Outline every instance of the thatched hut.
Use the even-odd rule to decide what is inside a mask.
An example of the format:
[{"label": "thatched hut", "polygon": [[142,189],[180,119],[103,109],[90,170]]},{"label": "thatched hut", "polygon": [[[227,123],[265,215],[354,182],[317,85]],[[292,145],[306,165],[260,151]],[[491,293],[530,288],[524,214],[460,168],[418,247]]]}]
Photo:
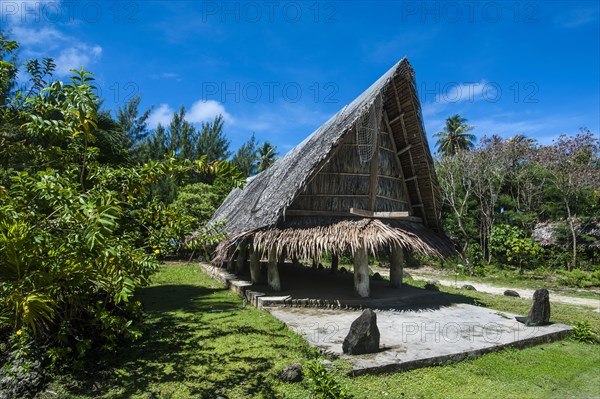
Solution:
[{"label": "thatched hut", "polygon": [[391,284],[400,287],[406,250],[433,256],[442,256],[453,251],[452,245],[440,230],[440,198],[432,159],[424,130],[413,70],[408,60],[402,59],[350,104],[344,107],[302,142],[265,171],[250,179],[244,188],[233,190],[212,218],[211,223],[221,222],[227,237],[217,247],[214,263],[227,264],[240,272],[249,255],[251,279],[260,283],[260,256],[268,256],[268,283],[273,290],[280,290],[278,266],[280,258],[319,260],[328,251],[336,264],[338,254],[349,252],[353,255],[355,290],[362,297],[369,297],[368,255],[383,251],[390,252]]}]

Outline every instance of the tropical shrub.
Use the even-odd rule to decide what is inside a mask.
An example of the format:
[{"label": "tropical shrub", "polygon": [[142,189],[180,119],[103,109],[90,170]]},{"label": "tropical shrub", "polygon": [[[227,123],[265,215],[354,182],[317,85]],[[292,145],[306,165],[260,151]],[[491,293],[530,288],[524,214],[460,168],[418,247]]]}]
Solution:
[{"label": "tropical shrub", "polygon": [[212,216],[222,201],[222,199],[213,186],[205,183],[196,183],[180,188],[177,198],[169,207],[176,209],[191,218],[193,224],[197,227],[205,224]]},{"label": "tropical shrub", "polygon": [[600,286],[600,273],[595,272],[591,273],[578,269],[573,269],[572,271],[562,270],[557,270],[556,273],[559,284],[566,286],[582,288],[588,288],[594,286]]},{"label": "tropical shrub", "polygon": [[490,249],[501,267],[502,263],[517,267],[522,271],[525,269],[534,268],[538,265],[543,254],[543,248],[530,237],[525,237],[525,232],[517,227],[503,224],[493,226],[490,241]]},{"label": "tropical shrub", "polygon": [[321,362],[317,360],[312,361],[307,363],[306,366],[307,375],[310,389],[316,398],[321,399],[347,399],[351,397],[342,387],[339,383]]},{"label": "tropical shrub", "polygon": [[575,323],[572,331],[571,338],[579,342],[588,343],[592,343],[597,342],[598,338],[590,324],[589,321],[586,320]]},{"label": "tropical shrub", "polygon": [[[139,323],[142,305],[134,299],[135,288],[145,286],[158,265],[157,255],[173,237],[182,238],[189,223],[172,209],[145,204],[147,188],[166,177],[192,172],[203,174],[230,174],[229,164],[218,162],[207,164],[205,156],[193,161],[167,156],[163,159],[132,167],[104,162],[100,158],[102,150],[95,146],[101,129],[98,109],[99,99],[94,95],[93,77],[88,71],[73,71],[70,83],[56,81],[47,85],[38,77],[35,82],[39,88],[26,95],[20,92],[11,93],[0,113],[0,142],[12,151],[0,151],[3,182],[0,186],[0,337],[5,366],[0,379],[14,369],[17,360],[35,354],[37,361],[52,365],[75,364],[92,350],[112,351],[123,341],[137,339],[142,333]],[[1,36],[0,43],[5,52],[15,50],[14,41],[8,46]],[[0,62],[0,72],[10,71],[10,61]],[[158,220],[155,224],[146,223],[149,216]]]}]

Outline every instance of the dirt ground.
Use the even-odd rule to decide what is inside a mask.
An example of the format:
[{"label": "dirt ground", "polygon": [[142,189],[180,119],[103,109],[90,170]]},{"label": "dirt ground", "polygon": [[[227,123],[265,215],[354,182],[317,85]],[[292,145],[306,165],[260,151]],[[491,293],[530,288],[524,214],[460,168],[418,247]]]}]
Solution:
[{"label": "dirt ground", "polygon": [[[508,287],[492,285],[488,283],[475,282],[461,279],[456,280],[444,273],[440,273],[434,269],[404,269],[416,280],[429,280],[436,279],[441,285],[459,288],[467,284],[472,285],[478,291],[496,295],[503,295],[505,290],[509,289],[518,292],[521,297],[528,299],[532,298],[534,291],[533,289]],[[551,292],[550,297],[551,302],[557,302],[589,307],[593,307],[596,311],[600,313],[600,299],[588,298],[581,298],[569,296]],[[389,269],[375,267],[374,270],[378,272],[383,276],[389,275]]]}]

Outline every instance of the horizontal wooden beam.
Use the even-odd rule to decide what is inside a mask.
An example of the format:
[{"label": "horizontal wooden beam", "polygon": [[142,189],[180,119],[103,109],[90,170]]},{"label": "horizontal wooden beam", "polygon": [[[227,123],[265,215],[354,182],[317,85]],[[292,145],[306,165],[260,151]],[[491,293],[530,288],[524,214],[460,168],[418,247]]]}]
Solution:
[{"label": "horizontal wooden beam", "polygon": [[[337,172],[322,172],[318,173],[321,175],[332,176],[339,176],[360,177],[370,177],[370,174],[362,173],[357,173]],[[379,173],[378,178],[383,178],[395,180],[400,181],[402,181],[402,177],[382,175],[380,174]],[[332,194],[332,196],[337,196],[334,194]],[[311,194],[307,194],[305,195],[309,195]]]},{"label": "horizontal wooden beam", "polygon": [[422,223],[422,219],[418,217],[411,216],[409,212],[405,211],[393,212],[376,212],[354,208],[350,208],[350,214],[363,217],[372,218],[390,219],[408,221]]},{"label": "horizontal wooden beam", "polygon": [[402,113],[390,121],[389,122],[390,125],[395,122],[401,119],[404,115],[404,113]]},{"label": "horizontal wooden beam", "polygon": [[349,216],[349,213],[345,212],[328,211],[314,210],[296,210],[288,209],[284,212],[286,216],[324,216],[322,217],[329,216]]},{"label": "horizontal wooden beam", "polygon": [[285,216],[300,216],[339,217],[363,217],[377,219],[377,218],[384,219],[391,219],[403,221],[408,221],[418,223],[422,223],[422,218],[408,215],[408,212],[374,212],[350,208],[350,212],[329,211],[313,210],[293,210],[289,209],[285,211]]},{"label": "horizontal wooden beam", "polygon": [[[366,145],[362,145],[353,143],[344,143],[343,146],[348,147],[363,147]],[[381,149],[385,151],[392,152],[394,152],[394,150],[386,147],[378,147]],[[407,149],[410,148],[410,144],[409,147],[405,150],[409,150]],[[404,153],[404,150],[400,152],[400,155],[403,151]]]},{"label": "horizontal wooden beam", "polygon": [[368,197],[368,195],[366,194],[300,194],[299,197],[333,197],[348,198],[359,197],[363,198],[364,197]]},{"label": "horizontal wooden beam", "polygon": [[372,211],[353,208],[350,208],[350,213],[360,216],[369,217],[381,217],[388,218],[401,217],[405,217],[410,216],[409,212],[404,211],[398,212],[378,212]]},{"label": "horizontal wooden beam", "polygon": [[388,200],[404,204],[409,204],[409,202],[407,201],[394,198],[389,197],[379,194],[378,193],[377,197],[380,198],[387,200]]},{"label": "horizontal wooden beam", "polygon": [[398,155],[400,155],[406,152],[411,149],[412,145],[413,144],[408,144],[407,146],[397,152]]},{"label": "horizontal wooden beam", "polygon": [[341,176],[351,176],[366,177],[370,177],[370,174],[366,173],[358,173],[338,172],[324,172],[322,171],[318,174],[322,175]]}]

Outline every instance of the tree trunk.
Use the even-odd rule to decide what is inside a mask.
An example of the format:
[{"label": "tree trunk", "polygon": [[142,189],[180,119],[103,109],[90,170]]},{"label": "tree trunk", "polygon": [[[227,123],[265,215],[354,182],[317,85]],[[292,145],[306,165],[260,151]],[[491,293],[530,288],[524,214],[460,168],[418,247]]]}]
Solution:
[{"label": "tree trunk", "polygon": [[569,269],[569,271],[572,271],[577,265],[577,247],[576,234],[573,222],[570,223],[572,236],[573,255],[573,259]]},{"label": "tree trunk", "polygon": [[570,272],[576,267],[577,259],[577,247],[576,234],[575,230],[574,221],[575,217],[572,216],[570,207],[568,202],[565,198],[565,203],[568,217],[569,225],[572,237],[572,251],[573,257],[572,261],[568,265],[568,271]]},{"label": "tree trunk", "polygon": [[467,255],[467,251],[469,246],[469,242],[465,240],[465,243],[462,249],[462,253],[460,253],[460,256],[462,261],[467,268],[468,271],[470,275],[473,275],[473,269],[470,260]]}]

